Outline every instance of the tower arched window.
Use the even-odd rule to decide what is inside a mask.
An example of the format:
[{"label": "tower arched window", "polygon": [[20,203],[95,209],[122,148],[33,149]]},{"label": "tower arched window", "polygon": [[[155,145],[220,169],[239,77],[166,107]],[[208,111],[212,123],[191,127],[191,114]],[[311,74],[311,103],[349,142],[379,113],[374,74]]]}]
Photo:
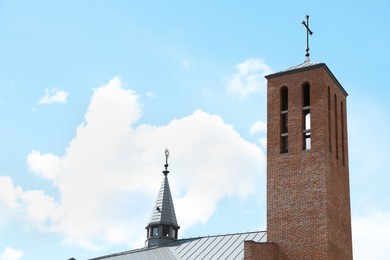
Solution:
[{"label": "tower arched window", "polygon": [[310,107],[310,85],[307,83],[303,85],[303,149],[306,150],[310,150],[311,148],[311,128]]},{"label": "tower arched window", "polygon": [[280,96],[281,106],[280,111],[281,109],[280,116],[280,152],[283,153],[287,153],[288,151],[288,91],[287,87],[282,87],[281,89]]}]

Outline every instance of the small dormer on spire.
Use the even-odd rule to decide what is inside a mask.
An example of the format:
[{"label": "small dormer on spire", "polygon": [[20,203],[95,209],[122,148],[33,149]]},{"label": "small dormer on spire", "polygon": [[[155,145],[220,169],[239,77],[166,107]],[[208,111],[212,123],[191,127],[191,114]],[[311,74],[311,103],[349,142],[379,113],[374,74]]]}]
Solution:
[{"label": "small dormer on spire", "polygon": [[169,172],[168,169],[168,163],[169,151],[165,148],[165,154],[166,160],[164,165],[165,169],[163,172],[164,176],[151,216],[149,224],[146,227],[147,231],[147,235],[146,246],[151,247],[162,246],[170,242],[177,240],[178,235],[178,231],[180,227],[177,223],[176,216],[171,193],[167,176]]}]

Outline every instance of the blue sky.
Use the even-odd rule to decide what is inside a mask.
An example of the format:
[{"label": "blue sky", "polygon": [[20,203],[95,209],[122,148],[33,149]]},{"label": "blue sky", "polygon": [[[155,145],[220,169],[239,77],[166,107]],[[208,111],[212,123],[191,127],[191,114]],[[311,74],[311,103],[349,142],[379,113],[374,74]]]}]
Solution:
[{"label": "blue sky", "polygon": [[325,62],[349,94],[348,101],[349,152],[354,252],[355,259],[385,259],[390,253],[387,243],[390,230],[390,197],[388,168],[390,140],[390,108],[387,98],[390,93],[390,80],[388,74],[390,55],[390,5],[386,0],[360,1],[143,1],[37,1],[0,1],[0,259],[83,259],[143,246],[146,226],[163,176],[164,148],[170,148],[170,181],[182,237],[265,229],[266,93],[264,76],[304,62],[306,34],[301,22],[310,13],[310,26],[315,34],[310,38],[311,62]]}]

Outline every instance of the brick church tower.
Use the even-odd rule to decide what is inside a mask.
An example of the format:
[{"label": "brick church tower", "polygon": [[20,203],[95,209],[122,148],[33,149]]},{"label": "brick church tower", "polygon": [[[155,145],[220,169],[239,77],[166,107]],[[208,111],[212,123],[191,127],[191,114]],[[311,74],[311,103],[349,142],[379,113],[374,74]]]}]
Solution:
[{"label": "brick church tower", "polygon": [[312,63],[308,61],[302,64],[284,71],[266,76],[268,82],[267,119],[267,240],[272,244],[276,245],[277,259],[352,259],[352,247],[348,157],[346,99],[347,94],[325,63]]}]

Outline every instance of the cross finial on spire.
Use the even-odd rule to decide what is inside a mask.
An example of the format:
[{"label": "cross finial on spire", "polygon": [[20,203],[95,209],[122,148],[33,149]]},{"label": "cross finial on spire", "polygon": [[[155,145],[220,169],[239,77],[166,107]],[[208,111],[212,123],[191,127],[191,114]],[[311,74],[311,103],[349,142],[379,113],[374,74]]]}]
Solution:
[{"label": "cross finial on spire", "polygon": [[168,168],[168,163],[169,151],[166,147],[165,151],[165,155],[166,159],[165,166],[164,164],[165,170],[163,172],[165,176],[169,173]]},{"label": "cross finial on spire", "polygon": [[309,15],[306,15],[306,21],[303,21],[302,24],[306,27],[307,35],[306,48],[306,52],[305,56],[306,56],[305,62],[309,62],[310,61],[309,56],[310,56],[309,49],[310,51],[309,46],[309,35],[311,35],[314,33],[310,30],[309,25]]}]

